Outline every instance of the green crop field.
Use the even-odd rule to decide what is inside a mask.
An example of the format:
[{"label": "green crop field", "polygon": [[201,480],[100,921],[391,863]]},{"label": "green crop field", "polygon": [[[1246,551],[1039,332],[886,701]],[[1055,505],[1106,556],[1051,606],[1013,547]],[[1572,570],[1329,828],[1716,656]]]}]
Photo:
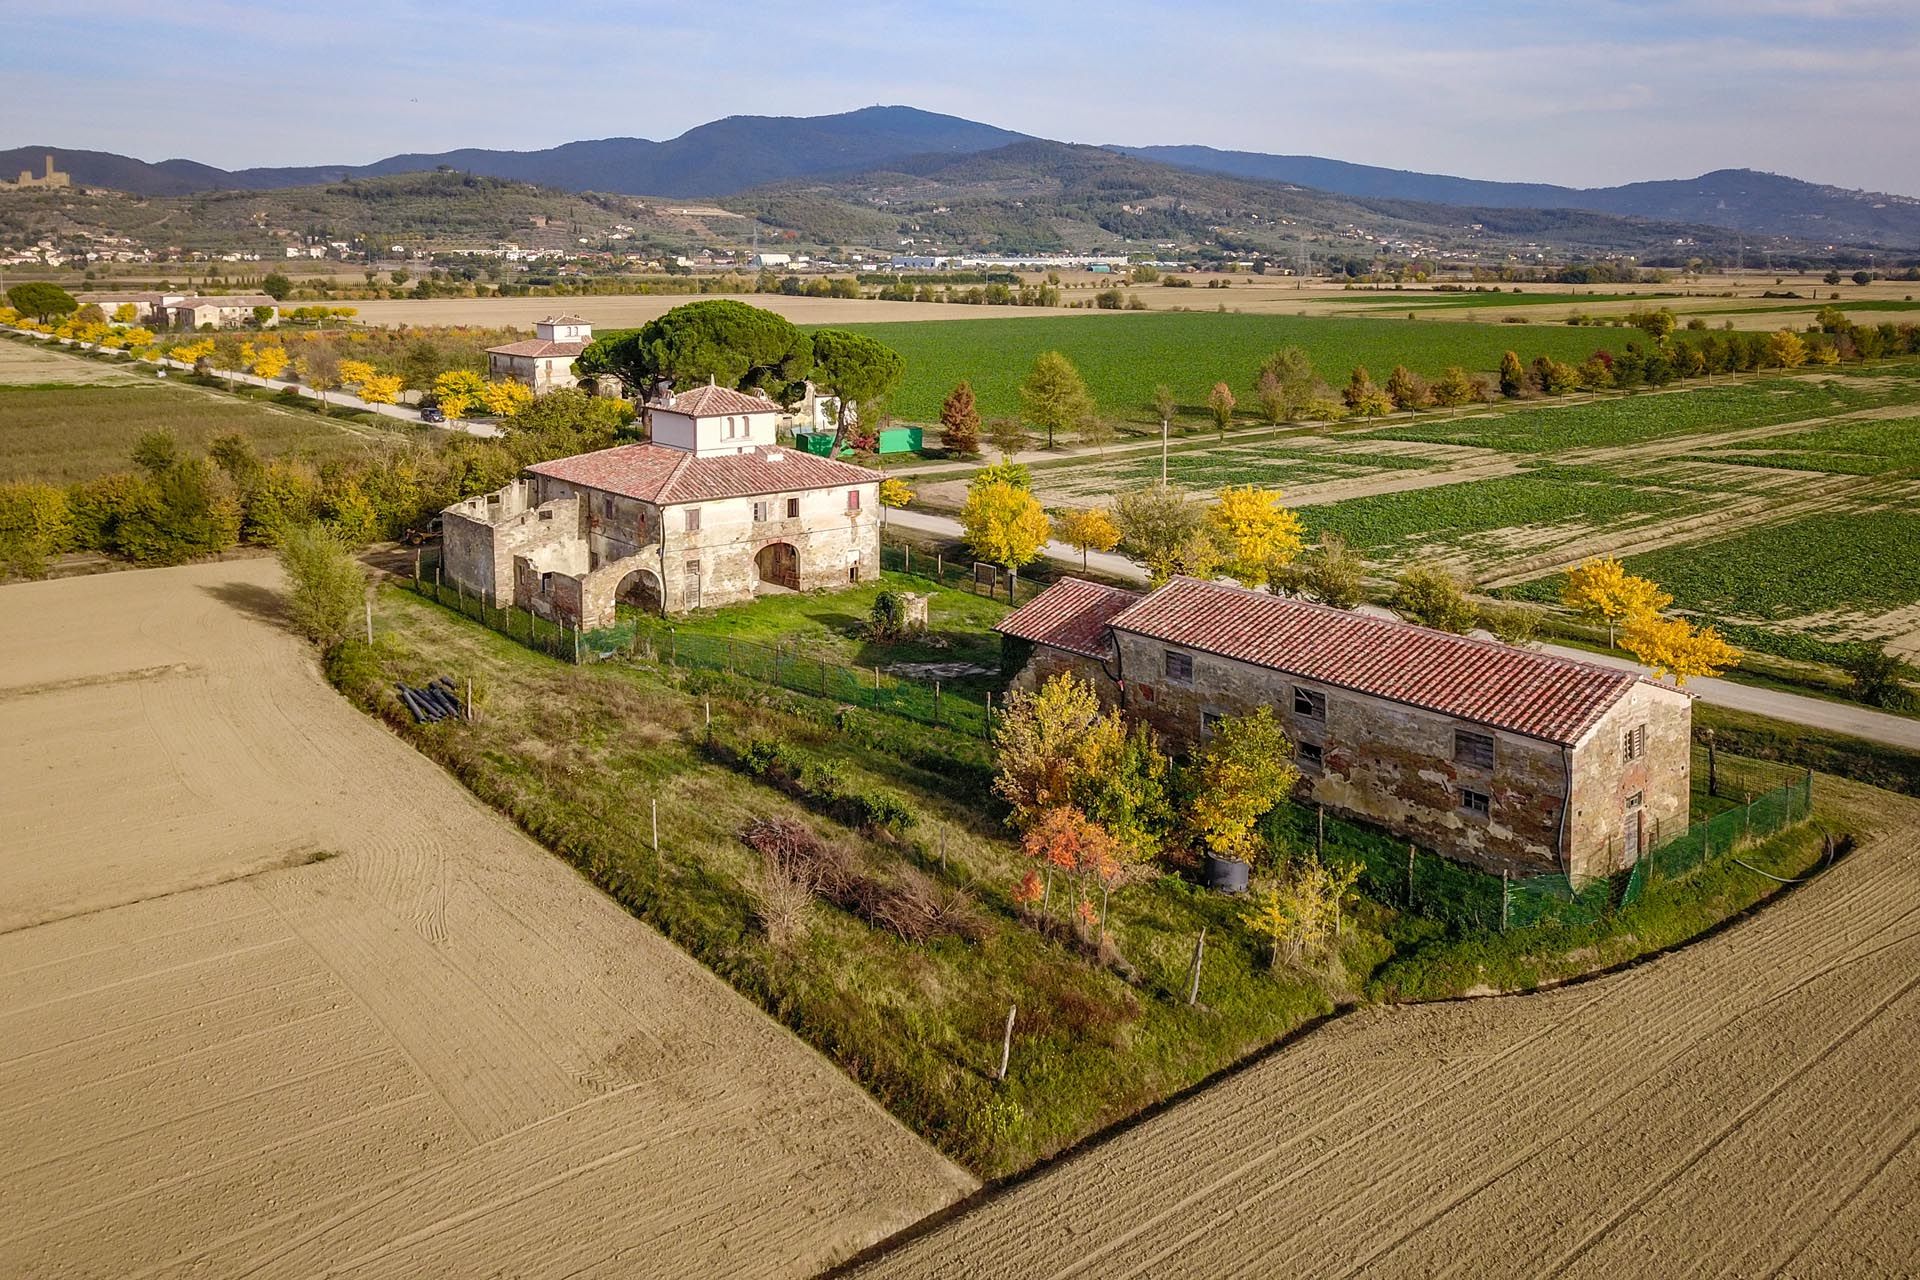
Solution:
[{"label": "green crop field", "polygon": [[1702,452],[1685,460],[1749,466],[1860,475],[1885,475],[1899,473],[1920,473],[1920,417],[1843,422],[1762,441],[1727,452]]},{"label": "green crop field", "polygon": [[215,436],[235,432],[249,437],[263,457],[299,457],[318,462],[335,457],[363,455],[409,438],[404,423],[389,429],[318,416],[315,412],[281,408],[195,387],[145,384],[125,386],[0,387],[0,482],[28,479],[64,485],[127,469],[134,445],[145,432],[167,430],[189,451],[202,451]]},{"label": "green crop field", "polygon": [[1696,384],[1664,393],[1638,395],[1557,407],[1543,406],[1509,414],[1384,427],[1375,434],[1376,438],[1473,446],[1540,455],[1575,448],[1619,446],[1686,435],[1787,423],[1920,399],[1920,390],[1903,378],[1878,385],[1837,376],[1797,376],[1704,387]]},{"label": "green crop field", "polygon": [[1538,532],[1558,527],[1570,529],[1630,525],[1707,508],[1710,497],[1624,483],[1610,473],[1590,468],[1546,468],[1518,475],[1360,498],[1303,508],[1300,514],[1310,534],[1332,531],[1373,555],[1395,558],[1441,548],[1469,546],[1501,531],[1516,531],[1504,540],[1515,545],[1536,545]]},{"label": "green crop field", "polygon": [[[1167,472],[1172,483],[1207,493],[1228,485],[1252,484],[1282,491],[1307,483],[1360,477],[1388,470],[1423,469],[1436,465],[1435,460],[1347,449],[1303,449],[1258,441],[1170,451]],[[1108,459],[1075,459],[1068,463],[1040,464],[1033,469],[1033,487],[1047,502],[1108,501],[1116,491],[1159,480],[1162,462],[1156,449]]]},{"label": "green crop field", "polygon": [[1338,387],[1356,364],[1365,364],[1381,381],[1396,363],[1431,376],[1456,363],[1472,371],[1493,372],[1505,350],[1515,349],[1528,359],[1543,353],[1565,360],[1583,360],[1598,347],[1623,345],[1625,337],[1559,326],[1529,328],[1350,317],[1304,317],[1202,312],[1161,312],[1088,316],[909,322],[849,325],[899,351],[907,362],[906,378],[892,401],[895,414],[912,421],[936,421],[943,398],[962,379],[971,380],[983,417],[1018,414],[1017,388],[1037,355],[1053,349],[1065,353],[1083,373],[1103,415],[1145,423],[1154,387],[1163,382],[1172,389],[1186,417],[1204,417],[1206,396],[1215,382],[1227,381],[1250,411],[1259,363],[1277,348],[1295,344],[1307,350],[1322,378]]}]

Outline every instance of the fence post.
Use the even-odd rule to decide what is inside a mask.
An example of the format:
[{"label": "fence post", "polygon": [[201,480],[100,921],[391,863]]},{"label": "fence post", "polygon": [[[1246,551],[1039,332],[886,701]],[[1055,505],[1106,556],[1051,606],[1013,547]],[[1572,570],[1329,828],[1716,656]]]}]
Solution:
[{"label": "fence post", "polygon": [[1206,935],[1206,929],[1204,925],[1197,939],[1190,967],[1189,983],[1186,1002],[1189,1007],[1196,1003],[1204,954]]},{"label": "fence post", "polygon": [[1005,1026],[1001,1058],[996,1079],[1004,1083],[1009,1069],[1011,1041],[1017,1013],[1017,1005],[1011,1005]]},{"label": "fence post", "polygon": [[1510,872],[1506,869],[1502,869],[1502,896],[1501,919],[1500,927],[1503,933],[1508,928],[1510,916]]},{"label": "fence post", "polygon": [[653,853],[657,856],[659,851],[658,824],[658,808],[657,797],[652,799],[650,803],[651,813],[651,840]]},{"label": "fence post", "polygon": [[936,553],[936,580],[944,581],[944,574],[943,553]]},{"label": "fence post", "polygon": [[990,741],[993,731],[993,691],[987,690],[985,697],[985,707],[986,711],[985,724],[985,735]]},{"label": "fence post", "polygon": [[668,627],[669,643],[668,665],[676,665],[677,651],[677,632],[675,628]]},{"label": "fence post", "polygon": [[911,572],[911,543],[903,544],[904,562],[904,572],[910,574]]},{"label": "fence post", "polygon": [[941,688],[940,683],[937,679],[933,685],[933,721],[936,727],[941,726]]},{"label": "fence post", "polygon": [[1414,900],[1414,882],[1416,847],[1410,842],[1408,846],[1407,871],[1407,885],[1406,896],[1409,909],[1413,908]]},{"label": "fence post", "polygon": [[1324,846],[1326,819],[1325,809],[1324,805],[1319,805],[1317,811],[1316,852],[1316,859],[1322,859],[1324,855]]}]

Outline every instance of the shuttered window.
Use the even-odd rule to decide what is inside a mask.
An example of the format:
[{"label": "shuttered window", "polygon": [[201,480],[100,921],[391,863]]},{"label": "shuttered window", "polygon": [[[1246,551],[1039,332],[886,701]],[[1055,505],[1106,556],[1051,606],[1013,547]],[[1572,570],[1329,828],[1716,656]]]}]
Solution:
[{"label": "shuttered window", "polygon": [[1454,757],[1456,763],[1490,771],[1495,765],[1495,741],[1492,736],[1475,732],[1461,730],[1455,732]]}]

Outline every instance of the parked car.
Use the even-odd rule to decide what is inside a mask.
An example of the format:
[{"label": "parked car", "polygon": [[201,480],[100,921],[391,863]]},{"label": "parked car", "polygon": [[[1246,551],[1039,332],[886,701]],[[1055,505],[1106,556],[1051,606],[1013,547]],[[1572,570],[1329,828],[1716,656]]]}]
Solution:
[{"label": "parked car", "polygon": [[423,422],[436,424],[445,422],[445,414],[437,404],[423,405],[420,410],[420,417]]}]

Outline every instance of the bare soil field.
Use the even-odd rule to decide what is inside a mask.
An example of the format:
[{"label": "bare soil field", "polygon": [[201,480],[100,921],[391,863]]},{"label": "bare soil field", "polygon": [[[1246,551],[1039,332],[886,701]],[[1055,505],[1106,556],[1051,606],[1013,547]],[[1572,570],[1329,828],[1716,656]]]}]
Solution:
[{"label": "bare soil field", "polygon": [[0,588],[0,819],[8,835],[0,860],[0,1183],[0,1274],[26,1276],[806,1275],[963,1195],[973,1181],[907,1132],[830,1065],[473,799],[457,782],[338,698],[277,620],[277,566],[257,559]]},{"label": "bare soil field", "polygon": [[1112,317],[1120,313],[1032,307],[967,305],[798,297],[776,294],[690,294],[653,296],[613,296],[400,300],[369,300],[354,303],[361,323],[378,326],[419,325],[472,325],[532,327],[540,319],[563,313],[579,314],[599,329],[636,327],[686,303],[728,297],[780,314],[801,325],[1079,315]]},{"label": "bare soil field", "polygon": [[1715,938],[1626,972],[1538,995],[1372,1010],[1343,1019],[1239,1074],[979,1205],[859,1269],[861,1277],[1388,1275],[1393,1276],[1908,1275],[1920,1253],[1920,1056],[1920,807],[1903,801],[1874,840],[1811,884]]},{"label": "bare soil field", "polygon": [[146,366],[118,366],[85,359],[43,346],[17,341],[0,341],[0,386],[28,386],[50,384],[73,385],[129,385],[155,382],[152,370]]}]

